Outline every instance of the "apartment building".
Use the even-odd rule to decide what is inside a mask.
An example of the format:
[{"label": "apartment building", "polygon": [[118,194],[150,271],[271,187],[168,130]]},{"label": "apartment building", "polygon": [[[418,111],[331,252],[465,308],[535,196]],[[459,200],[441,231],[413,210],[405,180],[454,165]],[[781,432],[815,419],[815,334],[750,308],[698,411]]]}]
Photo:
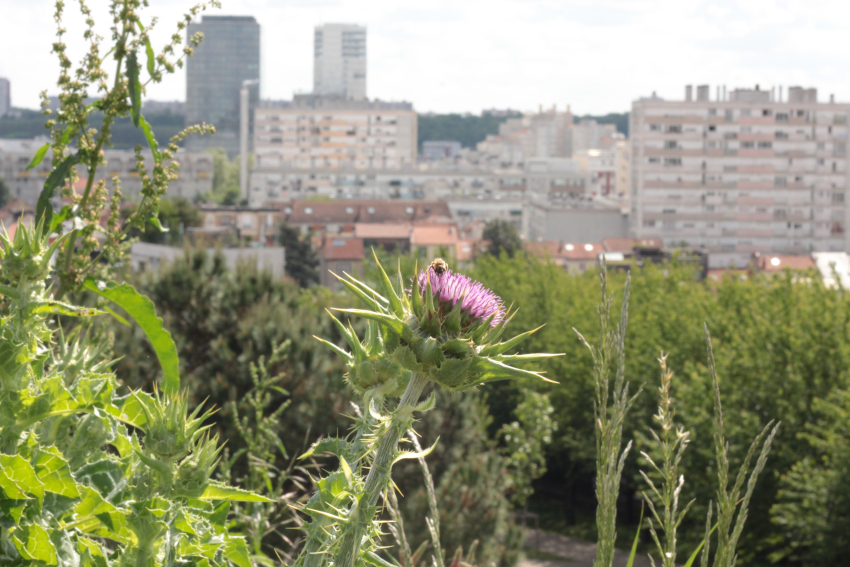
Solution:
[{"label": "apartment building", "polygon": [[660,238],[668,245],[679,243],[703,247],[711,254],[711,267],[745,266],[753,254],[806,254],[815,251],[843,251],[849,249],[845,200],[847,185],[847,119],[850,103],[818,102],[817,89],[789,88],[785,97],[782,88],[725,90],[718,88],[713,101],[707,85],[698,86],[695,98],[691,86],[686,87],[685,100],[671,101],[654,96],[633,102],[630,123],[632,142],[632,189],[630,234],[640,238]]},{"label": "apartment building", "polygon": [[[28,171],[27,167],[35,153],[48,140],[44,138],[29,140],[0,139],[0,179],[4,180],[14,198],[18,198],[31,206],[36,203],[52,167],[52,157],[49,151],[39,166]],[[191,200],[198,195],[212,190],[213,158],[210,154],[179,150],[175,156],[181,167],[177,179],[169,184],[167,197],[183,197]],[[139,200],[142,184],[133,150],[116,150],[108,149],[103,153],[107,164],[99,168],[96,180],[107,179],[107,187],[111,188],[111,179],[117,175],[121,181],[124,198],[130,200]],[[148,172],[152,171],[153,161],[150,152],[146,152],[146,167]],[[77,166],[78,175],[83,179],[86,173],[82,166]]]},{"label": "apartment building", "polygon": [[353,100],[366,100],[366,27],[348,24],[326,24],[315,28],[314,35],[314,94],[325,96],[331,95]]},{"label": "apartment building", "polygon": [[409,103],[384,103],[377,101],[314,100],[309,98],[302,101],[297,96],[294,103],[287,107],[260,105],[255,111],[254,147],[257,158],[255,170],[269,171],[278,174],[282,171],[297,169],[316,171],[321,170],[395,170],[414,167],[417,156],[417,116]]}]

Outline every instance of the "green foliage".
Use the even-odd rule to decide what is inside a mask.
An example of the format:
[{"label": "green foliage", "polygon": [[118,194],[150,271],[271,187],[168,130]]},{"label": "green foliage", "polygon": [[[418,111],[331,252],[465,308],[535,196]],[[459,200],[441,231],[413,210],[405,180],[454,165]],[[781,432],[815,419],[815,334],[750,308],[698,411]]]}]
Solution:
[{"label": "green foliage", "polygon": [[546,473],[545,460],[545,450],[552,441],[553,432],[558,428],[552,416],[554,410],[547,395],[527,389],[523,394],[523,398],[515,410],[517,420],[504,425],[499,432],[504,444],[502,451],[506,457],[508,473],[508,488],[512,493],[512,503],[518,509],[525,508],[528,498],[534,493],[532,483]]},{"label": "green foliage", "polygon": [[[293,401],[274,429],[283,446],[294,451],[305,444],[308,435],[332,434],[347,429],[350,423],[342,414],[348,413],[348,394],[344,387],[344,365],[312,337],[322,335],[339,344],[341,337],[323,310],[332,305],[345,305],[349,300],[318,287],[303,290],[293,283],[274,279],[269,273],[247,266],[229,271],[221,256],[211,256],[203,250],[189,252],[159,271],[142,274],[133,282],[136,288],[154,301],[165,328],[173,335],[180,357],[182,384],[188,390],[192,403],[205,401],[222,409],[211,419],[233,455],[248,446],[234,424],[232,401],[244,399],[256,386],[252,377],[251,362],[266,356],[269,376],[281,376],[275,386],[291,394],[287,395],[274,388],[264,390],[270,397],[269,408]],[[115,352],[135,353],[117,362],[116,370],[127,385],[133,388],[150,389],[159,369],[158,360],[149,342],[140,329],[111,322]],[[236,479],[249,474],[244,461],[237,461],[232,473]],[[289,347],[271,359],[277,346],[289,341]],[[278,457],[275,466],[285,469],[288,465]]]},{"label": "green foliage", "polygon": [[[206,151],[213,155],[213,191],[206,198],[218,204],[228,206],[237,205],[241,203],[243,199],[240,184],[240,166],[239,155],[232,160],[229,159],[225,150],[221,148],[211,148]],[[254,157],[252,153],[248,157],[249,168],[254,164]]]},{"label": "green foliage", "polygon": [[[461,548],[467,550],[466,561],[473,565],[513,565],[518,557],[521,542],[516,536],[517,527],[509,521],[510,503],[507,494],[516,489],[515,472],[511,472],[513,454],[505,458],[488,436],[487,429],[490,419],[486,405],[479,394],[474,392],[455,393],[438,392],[434,410],[422,415],[415,428],[425,445],[440,439],[427,459],[434,481],[441,549],[448,555]],[[404,498],[400,498],[399,507],[407,540],[413,550],[432,539],[427,523],[422,519],[432,513],[427,487],[423,483],[422,468],[413,461],[401,461],[394,466],[394,481]],[[533,432],[523,430],[523,436]]]},{"label": "green foliage", "polygon": [[0,281],[8,282],[0,288],[5,305],[0,325],[0,515],[0,560],[3,564],[160,566],[176,559],[222,566],[232,563],[248,567],[242,559],[247,549],[242,537],[231,535],[216,512],[215,502],[259,496],[215,484],[209,479],[216,467],[220,448],[202,423],[210,414],[188,413],[187,397],[172,393],[151,396],[140,392],[122,396],[103,344],[83,336],[79,326],[66,337],[51,320],[55,313],[65,316],[94,316],[97,310],[66,305],[52,299],[45,281],[51,276],[49,260],[66,236],[51,244],[41,225],[19,225],[13,239],[0,235]]},{"label": "green foliage", "polygon": [[823,399],[816,399],[813,403],[814,417],[798,435],[811,446],[810,454],[803,457],[782,476],[776,503],[772,509],[773,521],[783,532],[782,546],[770,558],[775,561],[792,561],[810,565],[837,566],[845,564],[850,550],[850,492],[847,488],[847,479],[850,474],[850,391],[838,390]]},{"label": "green foliage", "polygon": [[175,395],[179,391],[180,383],[178,354],[170,333],[163,328],[162,320],[157,316],[154,305],[148,298],[140,294],[130,285],[126,283],[119,285],[109,282],[100,282],[88,277],[84,283],[85,288],[105,298],[125,310],[139,326],[146,336],[156,355],[163,373],[163,388],[166,394]]},{"label": "green foliage", "polygon": [[[750,503],[746,530],[738,543],[739,562],[765,566],[769,554],[787,549],[787,529],[771,522],[771,507],[776,503],[780,479],[805,457],[819,463],[819,452],[800,434],[808,431],[806,424],[820,420],[813,401],[827,398],[833,391],[847,389],[850,372],[850,307],[846,293],[824,287],[821,282],[795,283],[790,275],[771,278],[694,282],[692,268],[672,264],[661,267],[647,266],[633,273],[625,372],[632,385],[657,382],[657,352],[669,350],[667,364],[679,370],[677,417],[693,440],[679,468],[687,481],[680,497],[684,502],[698,499],[679,531],[680,550],[686,555],[703,540],[708,502],[716,497],[716,455],[712,443],[715,422],[708,400],[713,399],[713,386],[704,351],[703,322],[712,330],[715,361],[723,393],[723,414],[735,416],[724,424],[731,466],[742,464],[752,441],[773,418],[783,422]],[[530,337],[523,347],[533,351],[566,352],[567,356],[546,360],[542,367],[558,385],[531,380],[487,387],[492,414],[498,417],[497,427],[508,421],[521,389],[532,389],[548,393],[556,410],[554,417],[559,425],[546,459],[550,475],[560,474],[568,487],[583,486],[592,479],[594,458],[592,409],[586,401],[594,397],[591,358],[570,330],[573,326],[585,335],[593,333],[598,285],[594,274],[572,276],[556,266],[520,256],[498,260],[486,256],[479,259],[473,275],[500,295],[506,302],[521,306],[511,323],[516,332],[530,330],[545,322],[546,326]],[[644,394],[636,402],[625,427],[640,441],[651,437],[650,429],[657,402]],[[634,459],[626,464],[623,490],[628,494],[642,484]],[[623,289],[624,276],[611,272],[608,285],[615,290]]]},{"label": "green foliage", "polygon": [[[143,242],[158,244],[167,244],[173,246],[182,246],[184,228],[201,225],[203,219],[199,208],[185,198],[181,197],[161,199],[156,219],[160,220],[158,228],[151,220],[145,225],[144,230],[135,229],[130,232],[130,236],[137,238]],[[122,217],[126,218],[133,215],[137,208],[135,204],[130,204],[122,209]]]},{"label": "green foliage", "polygon": [[522,243],[516,228],[510,221],[499,219],[494,219],[486,224],[482,234],[482,238],[489,242],[487,249],[488,254],[498,257],[503,253],[507,254],[511,258],[518,252],[522,250]]},{"label": "green foliage", "polygon": [[509,117],[482,116],[453,114],[431,115],[418,115],[418,145],[421,150],[423,141],[459,141],[464,148],[473,148],[488,135],[498,134],[499,125]]},{"label": "green foliage", "polygon": [[282,222],[279,227],[279,234],[278,238],[280,245],[285,248],[286,260],[286,273],[303,287],[307,287],[313,284],[318,284],[320,280],[318,268],[320,264],[319,256],[313,249],[310,235],[302,236],[297,228]]}]

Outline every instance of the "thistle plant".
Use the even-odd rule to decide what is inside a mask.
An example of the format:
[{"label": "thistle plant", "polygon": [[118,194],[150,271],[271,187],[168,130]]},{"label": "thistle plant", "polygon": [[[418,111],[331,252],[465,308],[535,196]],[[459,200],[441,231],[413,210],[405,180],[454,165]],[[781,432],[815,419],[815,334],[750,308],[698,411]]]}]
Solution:
[{"label": "thistle plant", "polygon": [[[54,316],[88,318],[106,315],[101,310],[64,303],[51,296],[52,256],[70,236],[64,235],[50,242],[42,221],[35,225],[18,224],[14,237],[0,231],[0,286],[4,315],[0,320],[0,562],[9,564],[84,565],[155,567],[181,561],[250,567],[247,546],[242,538],[228,533],[225,522],[229,501],[267,499],[211,480],[221,448],[203,423],[211,412],[189,411],[187,397],[175,391],[151,395],[139,391],[119,396],[119,385],[104,345],[81,336],[63,336],[54,322]],[[153,323],[131,306],[129,311],[148,328]],[[151,335],[156,344],[170,339],[162,330]]]},{"label": "thistle plant", "polygon": [[[506,355],[534,330],[500,342],[511,316],[499,297],[468,277],[452,272],[441,259],[414,277],[408,290],[400,271],[394,284],[376,258],[383,295],[347,274],[339,280],[369,308],[337,311],[366,319],[367,327],[363,341],[348,327],[332,316],[350,348],[351,353],[329,342],[319,339],[345,359],[349,369],[347,377],[354,390],[363,396],[363,417],[358,420],[353,441],[323,441],[308,454],[332,448],[340,459],[340,471],[320,481],[318,492],[310,502],[323,505],[322,510],[308,505],[304,510],[313,520],[308,526],[307,545],[295,565],[312,566],[331,564],[348,567],[374,558],[381,531],[376,519],[378,500],[391,484],[391,465],[400,458],[415,458],[428,452],[406,452],[398,450],[401,437],[412,426],[414,414],[434,407],[434,394],[420,403],[421,394],[429,384],[460,392],[487,382],[518,377],[542,378],[541,373],[522,369],[509,364],[553,356],[549,354]],[[389,399],[400,397],[394,410],[388,410]],[[364,479],[362,472],[367,465],[369,470]]]},{"label": "thistle plant", "polygon": [[[596,439],[596,494],[598,502],[596,518],[598,534],[597,553],[594,567],[611,567],[614,557],[616,537],[616,516],[620,482],[627,457],[632,445],[631,440],[621,452],[623,423],[629,410],[634,403],[642,388],[633,396],[629,397],[629,384],[625,380],[625,340],[628,317],[630,277],[626,281],[619,325],[612,330],[610,320],[614,294],[608,294],[606,265],[600,261],[600,273],[602,300],[598,310],[600,330],[598,344],[592,347],[583,336],[574,329],[591,353],[593,360],[593,373],[595,388],[594,411]],[[612,382],[610,377],[612,366],[615,374]],[[613,402],[609,408],[609,399]]]},{"label": "thistle plant", "polygon": [[[640,453],[661,480],[659,486],[642,470],[641,474],[649,488],[649,493],[643,492],[644,499],[648,506],[651,514],[649,525],[651,535],[660,555],[662,567],[672,567],[676,566],[677,530],[694,501],[690,501],[683,509],[679,509],[679,498],[685,481],[678,471],[682,456],[689,443],[689,434],[681,425],[677,426],[674,421],[675,413],[671,391],[673,373],[667,366],[666,355],[662,352],[659,360],[661,367],[661,384],[659,388],[659,403],[658,412],[654,417],[661,430],[660,436],[654,429],[652,435],[655,447],[660,454],[661,460],[659,464],[646,452]],[[664,532],[664,542],[659,536],[656,526]]]}]

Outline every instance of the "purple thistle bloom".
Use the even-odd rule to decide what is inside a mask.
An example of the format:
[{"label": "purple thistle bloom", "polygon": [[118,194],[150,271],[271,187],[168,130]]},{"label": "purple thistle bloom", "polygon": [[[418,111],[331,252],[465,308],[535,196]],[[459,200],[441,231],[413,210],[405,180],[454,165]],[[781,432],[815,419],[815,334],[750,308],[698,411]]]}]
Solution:
[{"label": "purple thistle bloom", "polygon": [[445,271],[442,275],[438,275],[432,267],[419,273],[418,277],[420,290],[424,295],[429,277],[433,296],[450,309],[462,300],[461,308],[471,319],[485,321],[491,316],[495,314],[490,326],[495,326],[504,319],[506,312],[502,299],[479,282],[461,274],[454,273],[450,270]]}]

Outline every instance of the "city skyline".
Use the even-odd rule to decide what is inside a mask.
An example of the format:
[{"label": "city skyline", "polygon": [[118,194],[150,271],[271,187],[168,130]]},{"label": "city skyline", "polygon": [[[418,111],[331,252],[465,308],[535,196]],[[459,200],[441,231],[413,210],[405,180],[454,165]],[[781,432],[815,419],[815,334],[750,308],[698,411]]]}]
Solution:
[{"label": "city skyline", "polygon": [[[270,32],[262,34],[263,99],[290,99],[294,93],[307,93],[312,87],[314,26],[336,22],[355,23],[369,29],[369,95],[375,99],[412,101],[419,112],[474,112],[491,107],[530,110],[555,103],[561,108],[570,103],[577,114],[628,111],[631,101],[655,91],[661,97],[679,99],[682,83],[725,85],[730,89],[761,83],[762,87],[800,85],[817,87],[824,97],[834,92],[838,101],[850,100],[850,78],[840,71],[850,62],[850,55],[830,47],[841,43],[850,5],[828,1],[815,2],[820,9],[802,1],[702,2],[680,3],[667,0],[575,2],[500,0],[492,2],[453,3],[437,0],[424,9],[397,3],[348,0],[295,1],[280,5],[269,0],[225,1],[222,9],[209,14],[254,16]],[[46,0],[34,0],[23,5],[11,0],[0,0],[5,16],[0,24],[0,75],[12,81],[12,99],[17,107],[36,108],[41,89],[55,95],[56,64],[47,47],[53,40],[52,4]],[[159,45],[174,31],[174,23],[191,3],[180,0],[155,0],[150,3],[160,22],[152,36]],[[147,97],[158,100],[183,100],[185,96],[185,70],[150,88]],[[82,52],[78,18],[68,9],[68,50],[77,55]],[[105,24],[105,0],[91,3],[100,24]]]}]

